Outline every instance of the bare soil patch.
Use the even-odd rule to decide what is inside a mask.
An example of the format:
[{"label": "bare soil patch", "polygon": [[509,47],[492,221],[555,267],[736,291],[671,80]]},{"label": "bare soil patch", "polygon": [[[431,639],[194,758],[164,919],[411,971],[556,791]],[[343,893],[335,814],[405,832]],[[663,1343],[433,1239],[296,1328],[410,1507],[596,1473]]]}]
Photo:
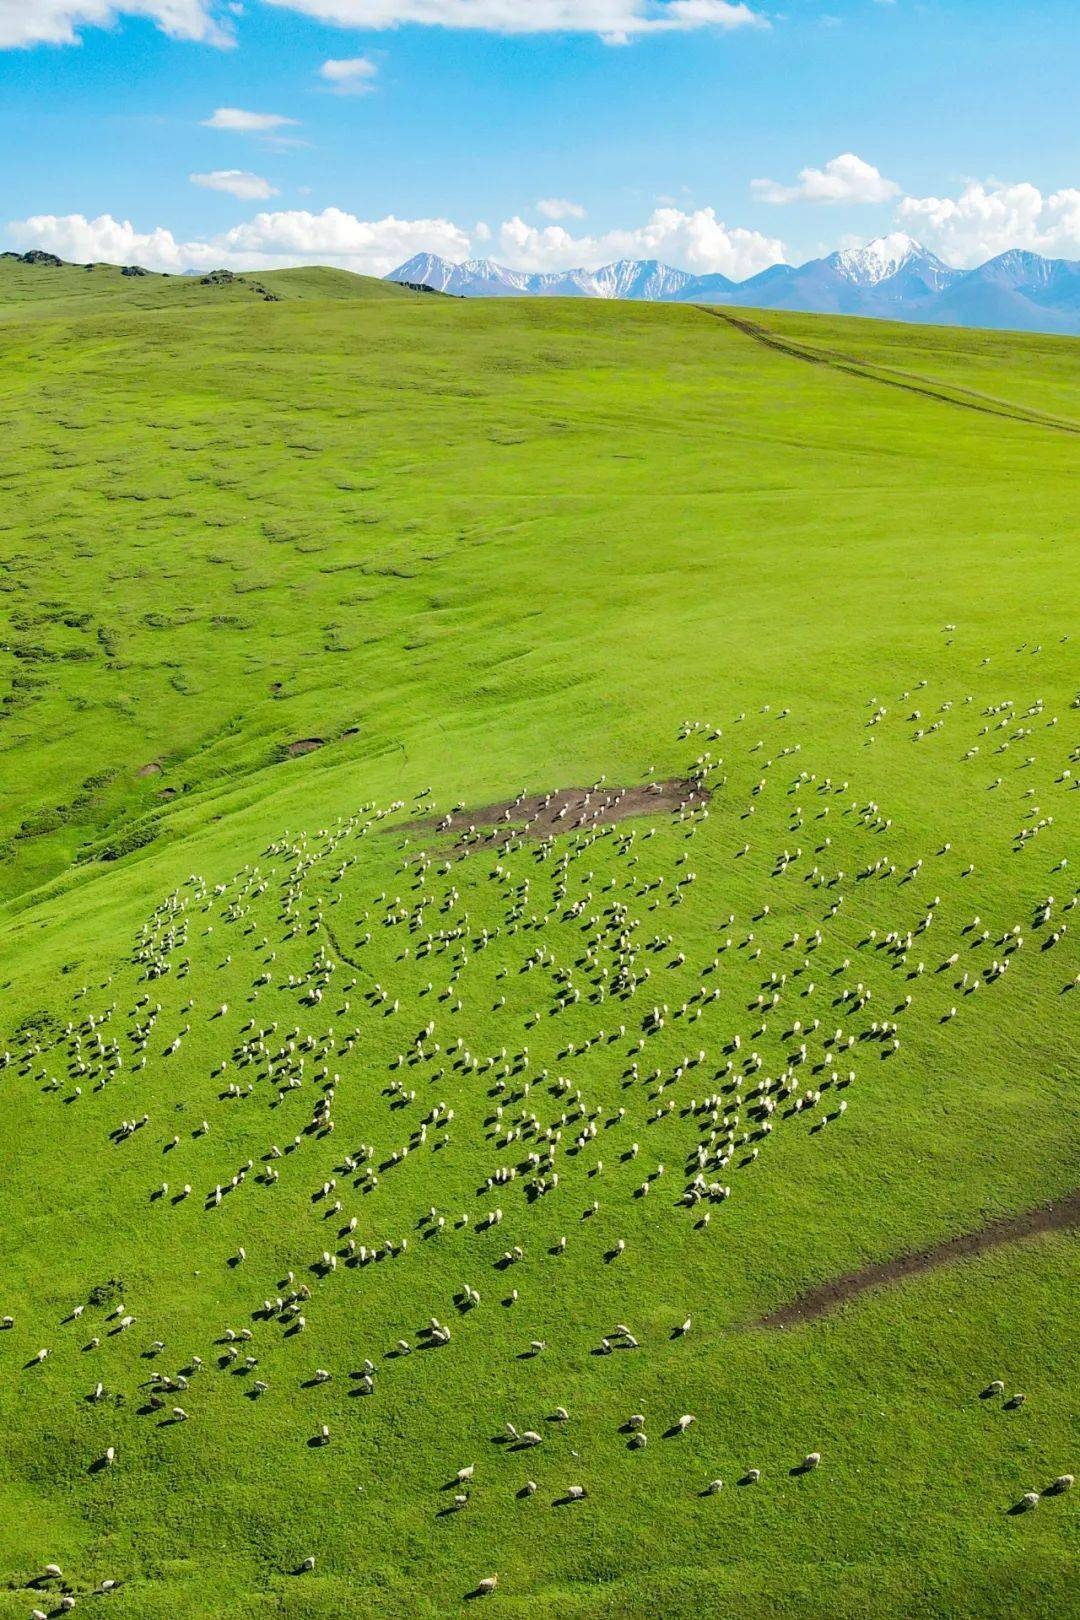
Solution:
[{"label": "bare soil patch", "polygon": [[155,761],[151,761],[139,767],[135,774],[137,778],[142,779],[153,777],[162,773],[162,767],[160,763]]},{"label": "bare soil patch", "polygon": [[540,840],[553,834],[605,825],[638,816],[654,815],[708,802],[709,791],[682,777],[626,787],[567,788],[543,794],[526,795],[481,807],[463,809],[406,823],[408,829],[463,833],[471,829],[488,828],[492,841],[511,834]]},{"label": "bare soil patch", "polygon": [[895,1283],[914,1275],[978,1255],[1001,1244],[1009,1243],[1049,1231],[1070,1229],[1080,1226],[1080,1189],[1016,1215],[998,1219],[975,1231],[959,1234],[923,1250],[896,1257],[841,1276],[807,1292],[751,1325],[760,1328],[784,1328],[796,1326],[831,1312],[864,1291]]},{"label": "bare soil patch", "polygon": [[291,757],[303,755],[314,751],[324,746],[324,739],[313,737],[294,741],[287,745],[287,754]]}]

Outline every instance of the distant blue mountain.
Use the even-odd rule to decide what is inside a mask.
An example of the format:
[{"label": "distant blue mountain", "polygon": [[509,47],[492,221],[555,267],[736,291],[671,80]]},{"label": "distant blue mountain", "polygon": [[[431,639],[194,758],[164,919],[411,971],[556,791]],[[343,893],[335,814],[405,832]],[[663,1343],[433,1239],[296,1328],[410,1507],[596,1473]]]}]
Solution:
[{"label": "distant blue mountain", "polygon": [[950,266],[912,238],[897,232],[860,248],[843,250],[798,266],[777,264],[738,284],[719,274],[696,276],[655,261],[626,260],[597,269],[542,273],[514,271],[487,259],[455,264],[436,255],[420,254],[393,271],[387,279],[424,284],[465,297],[580,297],[678,302],[712,302],[738,306],[859,315],[898,320],[1080,335],[1080,261],[1052,260],[1021,250],[1011,250],[968,272]]}]

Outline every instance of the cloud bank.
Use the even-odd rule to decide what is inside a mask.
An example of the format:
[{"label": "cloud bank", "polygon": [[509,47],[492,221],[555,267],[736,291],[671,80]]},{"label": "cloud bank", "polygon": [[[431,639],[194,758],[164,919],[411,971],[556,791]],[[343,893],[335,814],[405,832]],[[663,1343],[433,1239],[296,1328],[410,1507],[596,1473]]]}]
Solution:
[{"label": "cloud bank", "polygon": [[950,262],[969,268],[1012,248],[1026,249],[1050,257],[1080,258],[1080,189],[1066,188],[1045,195],[1031,182],[1010,184],[971,181],[956,198],[903,197],[896,214],[903,226]]},{"label": "cloud bank", "polygon": [[597,235],[574,236],[563,226],[532,227],[516,215],[501,226],[498,235],[500,255],[510,267],[523,270],[548,271],[580,267],[591,269],[621,258],[658,259],[698,274],[721,273],[733,279],[743,279],[785,258],[782,241],[742,227],[728,227],[709,207],[687,213],[675,207],[660,207],[638,228],[613,230]]},{"label": "cloud bank", "polygon": [[[391,215],[371,222],[334,207],[316,213],[304,210],[265,211],[211,238],[181,241],[165,226],[145,232],[106,213],[91,220],[80,214],[61,216],[43,214],[10,224],[9,233],[20,248],[39,247],[74,261],[105,260],[171,272],[218,267],[270,268],[306,263],[323,263],[381,276],[417,252],[433,252],[457,261],[469,257],[475,245],[496,238],[499,255],[514,268],[530,270],[593,268],[617,258],[661,258],[700,274],[718,271],[739,280],[783,258],[783,243],[756,232],[724,225],[710,208],[687,213],[674,208],[658,208],[641,227],[576,237],[560,224],[536,228],[515,215],[494,233],[478,227],[472,234],[444,218],[404,220]],[[244,171],[218,171],[191,178],[197,183],[237,194],[236,186],[267,186],[265,181]]]},{"label": "cloud bank", "polygon": [[260,212],[251,219],[207,240],[182,241],[164,226],[141,232],[131,222],[103,214],[91,220],[82,215],[38,215],[9,225],[9,234],[20,248],[38,247],[77,262],[101,260],[119,264],[137,263],[148,269],[176,273],[189,269],[205,271],[216,267],[266,269],[309,263],[327,264],[380,277],[418,251],[433,251],[458,259],[468,256],[471,239],[459,227],[443,219],[402,220],[390,215],[378,221],[364,221],[340,209],[328,208],[319,213],[303,211]]}]

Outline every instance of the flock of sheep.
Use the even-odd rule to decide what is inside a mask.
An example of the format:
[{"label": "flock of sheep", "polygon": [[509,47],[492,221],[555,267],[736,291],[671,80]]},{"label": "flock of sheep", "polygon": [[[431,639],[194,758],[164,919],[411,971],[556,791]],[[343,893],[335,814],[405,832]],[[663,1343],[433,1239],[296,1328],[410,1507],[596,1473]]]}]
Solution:
[{"label": "flock of sheep", "polygon": [[[139,931],[130,962],[98,987],[83,986],[62,1025],[22,1028],[0,1055],[0,1083],[31,1082],[63,1107],[92,1112],[91,1135],[139,1168],[148,1222],[246,1209],[245,1240],[230,1253],[238,1325],[217,1323],[175,1363],[165,1322],[145,1316],[137,1298],[76,1299],[40,1346],[13,1361],[0,1342],[5,1377],[29,1377],[54,1353],[69,1358],[74,1396],[108,1406],[114,1340],[139,1334],[151,1369],[144,1409],[174,1423],[199,1422],[203,1386],[224,1371],[253,1402],[289,1401],[309,1445],[333,1446],[329,1424],[306,1422],[300,1393],[343,1379],[376,1404],[385,1379],[408,1377],[409,1357],[422,1348],[454,1357],[463,1326],[492,1307],[549,1309],[544,1336],[524,1333],[516,1355],[537,1362],[555,1338],[576,1331],[532,1267],[537,1208],[557,1211],[555,1237],[543,1236],[544,1262],[580,1250],[592,1266],[630,1265],[641,1200],[670,1226],[668,1244],[705,1242],[789,1132],[809,1131],[826,1144],[856,1114],[862,1088],[889,1083],[916,1006],[944,1025],[963,1018],[1033,951],[1070,952],[1071,895],[1059,859],[1023,914],[985,919],[969,901],[974,865],[947,841],[897,863],[888,810],[843,781],[807,769],[789,710],[765,708],[721,726],[687,723],[680,739],[697,750],[673,816],[622,820],[621,793],[600,782],[565,799],[555,827],[524,794],[491,825],[469,826],[458,807],[425,824],[404,819],[432,809],[430,798],[373,805],[316,832],[286,833],[224,882],[192,877],[162,901]],[[1054,799],[1074,788],[1079,749],[1062,752],[1056,720],[1041,704],[930,702],[922,682],[890,707],[870,702],[861,734],[869,747],[892,725],[917,748],[941,731],[963,731],[962,758],[984,792],[1001,793],[1006,766],[1019,768],[1009,827],[1019,856],[1054,824]],[[388,1333],[355,1367],[311,1366],[304,1339],[331,1292],[386,1266],[421,1266],[429,1244],[454,1245],[461,1281],[452,1297],[432,1296],[427,1326]],[[267,1274],[259,1238],[279,1182],[304,1191],[311,1227],[286,1275]],[[694,852],[707,846],[711,871],[765,856],[758,903],[722,912],[698,897]],[[650,1354],[649,1332],[631,1321],[594,1324],[587,1346],[598,1355]],[[430,1201],[440,1162],[481,1167],[471,1207]],[[238,1161],[223,1161],[216,1142],[235,1133],[236,1110],[254,1111],[259,1145]],[[285,1387],[263,1373],[260,1353],[270,1337],[291,1346],[292,1377]],[[843,909],[871,890],[878,923],[850,934]],[[505,1422],[505,1443],[545,1455],[546,1431]],[[395,850],[398,868],[381,894],[364,894],[365,871]],[[468,1510],[475,1464],[458,1469],[445,1513]],[[754,845],[763,806],[785,825],[775,848]],[[588,1486],[569,1478],[550,1485],[555,1500],[589,1505]],[[644,1412],[620,1420],[630,1450],[648,1444]],[[690,1429],[696,1415],[672,1412],[659,1421],[668,1436]],[[123,1467],[123,1450],[110,1443],[87,1467]],[[814,1472],[822,1456],[798,1448],[790,1473]],[[554,1432],[569,1421],[571,1390],[546,1420]],[[689,1314],[667,1324],[667,1338],[699,1333]],[[718,1496],[723,1479],[703,1477],[691,1489]],[[12,1346],[25,1326],[9,1313],[2,1321]],[[695,841],[718,811],[725,834]],[[683,906],[692,917],[685,944],[675,934]],[[832,840],[859,858],[840,870]],[[73,1338],[88,1308],[96,1331]],[[176,1129],[180,1101],[198,1117]],[[515,1493],[533,1496],[538,1482],[522,1477]]]}]

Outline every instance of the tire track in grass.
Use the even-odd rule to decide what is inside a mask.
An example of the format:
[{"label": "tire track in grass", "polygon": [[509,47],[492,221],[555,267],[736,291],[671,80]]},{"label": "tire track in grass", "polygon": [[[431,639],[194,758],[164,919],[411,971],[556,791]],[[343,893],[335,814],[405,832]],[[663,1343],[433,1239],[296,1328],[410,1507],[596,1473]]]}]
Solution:
[{"label": "tire track in grass", "polygon": [[954,385],[936,383],[909,373],[893,372],[833,350],[807,348],[792,339],[782,337],[757,323],[714,307],[694,305],[698,311],[722,322],[767,347],[792,358],[920,395],[934,400],[985,414],[1073,434],[1080,434],[1080,424],[1005,401],[1000,401]]},{"label": "tire track in grass", "polygon": [[842,1275],[804,1293],[749,1325],[759,1329],[779,1329],[798,1326],[834,1311],[859,1294],[984,1253],[989,1249],[1050,1231],[1071,1230],[1080,1227],[1080,1188],[1013,1216],[999,1218],[978,1229],[956,1235],[924,1249],[882,1261]]}]

